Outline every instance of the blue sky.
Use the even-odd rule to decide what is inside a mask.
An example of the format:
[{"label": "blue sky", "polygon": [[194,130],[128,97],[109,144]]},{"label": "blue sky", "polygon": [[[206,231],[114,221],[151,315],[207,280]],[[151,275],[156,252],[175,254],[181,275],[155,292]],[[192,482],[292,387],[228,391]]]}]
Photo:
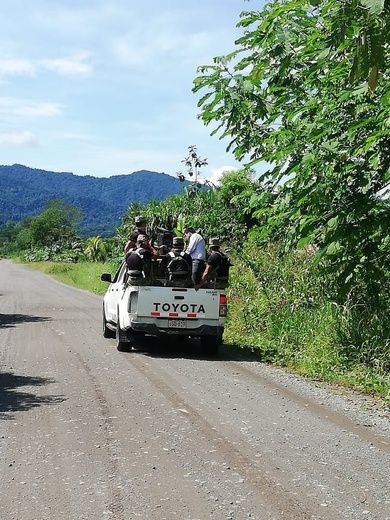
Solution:
[{"label": "blue sky", "polygon": [[198,0],[194,2],[183,0],[69,0],[0,0],[0,164],[7,165],[17,163],[40,169],[101,177],[129,173],[144,169],[175,175],[180,170],[189,145],[197,145],[200,156],[208,159],[208,166],[202,170],[203,177],[214,181],[221,170],[239,167],[232,154],[226,152],[226,143],[210,135],[211,130],[197,119],[199,96],[191,92],[198,65],[211,64],[214,56],[226,54],[234,49],[234,41],[243,31],[235,28],[242,10],[261,9],[263,1],[225,0]]}]

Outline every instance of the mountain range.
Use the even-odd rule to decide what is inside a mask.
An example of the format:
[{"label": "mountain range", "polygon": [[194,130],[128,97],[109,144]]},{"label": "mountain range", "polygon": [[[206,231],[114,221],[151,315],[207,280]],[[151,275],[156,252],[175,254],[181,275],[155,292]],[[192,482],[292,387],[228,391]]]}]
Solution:
[{"label": "mountain range", "polygon": [[62,199],[74,207],[82,209],[83,217],[79,224],[79,232],[84,236],[110,236],[114,234],[115,228],[121,224],[121,219],[132,202],[144,204],[152,200],[162,200],[173,194],[181,194],[183,190],[183,183],[178,179],[166,174],[144,170],[122,175],[99,178],[87,175],[81,176],[66,172],[54,172],[31,168],[17,164],[9,166],[0,166],[0,226],[11,220],[17,223],[29,217],[37,215],[42,212],[47,201],[54,199]]}]

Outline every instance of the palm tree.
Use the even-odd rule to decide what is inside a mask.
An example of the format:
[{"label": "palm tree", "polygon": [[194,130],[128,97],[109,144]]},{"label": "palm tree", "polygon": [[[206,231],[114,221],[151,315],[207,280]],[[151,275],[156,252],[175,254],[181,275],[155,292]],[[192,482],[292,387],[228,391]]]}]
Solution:
[{"label": "palm tree", "polygon": [[84,253],[89,261],[96,262],[104,262],[107,258],[107,253],[108,253],[106,244],[99,235],[95,237],[91,237],[87,239],[86,243],[86,247]]}]

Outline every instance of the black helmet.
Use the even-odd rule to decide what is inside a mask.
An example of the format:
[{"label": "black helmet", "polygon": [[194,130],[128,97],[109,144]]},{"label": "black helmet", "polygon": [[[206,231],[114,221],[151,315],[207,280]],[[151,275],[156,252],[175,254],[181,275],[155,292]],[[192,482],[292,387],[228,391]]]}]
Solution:
[{"label": "black helmet", "polygon": [[183,247],[185,243],[183,237],[174,237],[172,242],[173,246],[179,246]]},{"label": "black helmet", "polygon": [[135,217],[135,224],[137,225],[141,224],[146,223],[146,218],[142,216],[139,215]]}]

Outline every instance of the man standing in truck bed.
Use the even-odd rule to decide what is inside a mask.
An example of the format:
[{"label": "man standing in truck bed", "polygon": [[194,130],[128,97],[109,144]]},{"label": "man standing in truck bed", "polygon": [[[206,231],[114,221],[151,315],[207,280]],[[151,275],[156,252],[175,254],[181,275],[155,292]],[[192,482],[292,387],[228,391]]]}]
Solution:
[{"label": "man standing in truck bed", "polygon": [[192,281],[194,286],[199,284],[203,272],[205,268],[206,254],[205,242],[203,238],[199,233],[195,232],[194,228],[190,227],[185,227],[184,232],[187,243],[186,253],[190,255],[192,259]]}]

